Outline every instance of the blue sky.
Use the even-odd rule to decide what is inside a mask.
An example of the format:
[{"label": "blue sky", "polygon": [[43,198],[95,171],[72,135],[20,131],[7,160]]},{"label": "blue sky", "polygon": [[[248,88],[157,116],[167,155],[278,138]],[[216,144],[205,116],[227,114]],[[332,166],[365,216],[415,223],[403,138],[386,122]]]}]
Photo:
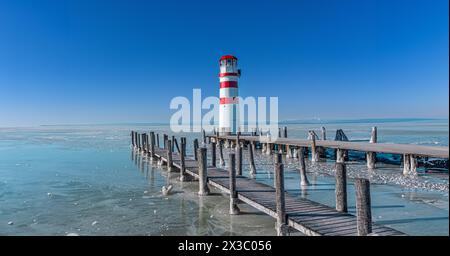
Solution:
[{"label": "blue sky", "polygon": [[223,1],[60,1],[22,1],[2,0],[0,4],[0,126],[21,125],[168,121],[171,113],[169,102],[175,96],[192,96],[192,88],[201,88],[205,96],[218,95],[218,59],[225,54],[237,55],[242,73],[239,86],[241,96],[279,96],[279,114],[281,119],[413,117],[448,117],[449,61],[448,0],[418,1],[414,0],[378,1],[341,0],[309,1]]}]

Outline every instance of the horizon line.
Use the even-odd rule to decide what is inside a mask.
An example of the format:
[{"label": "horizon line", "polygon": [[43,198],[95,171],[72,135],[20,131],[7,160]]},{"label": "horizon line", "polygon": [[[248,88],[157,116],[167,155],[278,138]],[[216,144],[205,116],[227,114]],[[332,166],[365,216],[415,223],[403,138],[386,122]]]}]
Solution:
[{"label": "horizon line", "polygon": [[[405,122],[410,121],[445,120],[449,121],[448,117],[435,118],[431,118],[419,117],[410,118],[404,117],[406,118],[356,118],[352,119],[346,118],[341,119],[335,118],[331,118],[323,119],[319,118],[299,119],[288,119],[280,120],[277,124],[319,124],[342,123],[364,123],[362,122],[371,123],[369,122],[380,123]],[[139,125],[137,126],[146,125],[169,125],[169,122],[159,122],[131,121],[126,122],[116,122],[94,123],[76,123],[72,124],[68,123],[54,124],[42,124],[30,125],[8,126],[0,126],[0,128],[14,128],[37,127],[44,127],[67,126],[97,126],[120,125]],[[248,125],[248,122],[243,123]],[[213,124],[218,126],[218,123]]]}]

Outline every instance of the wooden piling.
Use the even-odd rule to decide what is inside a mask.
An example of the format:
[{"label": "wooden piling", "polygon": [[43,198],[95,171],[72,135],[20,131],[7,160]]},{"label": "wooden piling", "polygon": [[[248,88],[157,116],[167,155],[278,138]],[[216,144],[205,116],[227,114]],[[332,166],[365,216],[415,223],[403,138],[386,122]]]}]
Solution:
[{"label": "wooden piling", "polygon": [[206,134],[205,129],[202,129],[203,144],[206,145]]},{"label": "wooden piling", "polygon": [[137,149],[140,150],[141,148],[140,134],[138,132],[137,134]]},{"label": "wooden piling", "polygon": [[301,187],[308,186],[309,184],[306,173],[305,154],[305,148],[301,147],[298,152],[299,156],[299,167],[300,181],[300,185]]},{"label": "wooden piling", "polygon": [[271,155],[272,151],[272,148],[273,144],[267,143],[266,144],[266,155]]},{"label": "wooden piling", "polygon": [[[367,167],[370,169],[374,169],[376,166],[376,153],[374,152],[368,152],[366,153],[366,157]],[[372,127],[370,142],[371,143],[377,143],[377,127]]]},{"label": "wooden piling", "polygon": [[155,136],[154,132],[151,132],[150,135],[150,156],[153,157],[155,156]]},{"label": "wooden piling", "polygon": [[171,171],[173,166],[172,157],[172,142],[171,140],[167,140],[167,150],[166,148],[167,154],[167,170],[170,171]]},{"label": "wooden piling", "polygon": [[284,138],[287,138],[287,128],[285,125],[283,129],[285,130],[283,130],[284,134]]},{"label": "wooden piling", "polygon": [[237,171],[237,175],[242,175],[242,161],[243,163],[242,154],[242,149],[239,143],[236,146],[235,150],[236,152],[236,159]]},{"label": "wooden piling", "polygon": [[403,175],[408,175],[410,172],[411,168],[410,159],[410,155],[408,154],[404,154],[403,157]]},{"label": "wooden piling", "polygon": [[159,149],[160,145],[159,135],[157,132],[156,137],[156,144]]},{"label": "wooden piling", "polygon": [[237,200],[236,183],[236,177],[235,158],[235,154],[230,152],[228,162],[229,162],[228,167],[230,186],[230,207],[229,212],[232,216],[233,215],[239,214],[240,210],[236,204]]},{"label": "wooden piling", "polygon": [[185,181],[187,176],[186,175],[186,167],[185,163],[186,149],[186,139],[185,137],[181,137],[180,142],[181,142],[180,157],[180,181]]},{"label": "wooden piling", "polygon": [[210,145],[211,151],[210,149],[211,153],[211,165],[214,167],[216,167],[216,144],[215,142],[211,142]]},{"label": "wooden piling", "polygon": [[286,145],[286,157],[289,158],[293,158],[292,151],[292,147],[290,145]]},{"label": "wooden piling", "polygon": [[335,190],[336,202],[336,210],[339,212],[346,212],[348,211],[347,206],[347,192],[346,171],[346,167],[344,163],[336,163],[335,166],[336,172],[335,176],[336,182]]},{"label": "wooden piling", "polygon": [[357,230],[359,236],[366,236],[372,232],[372,225],[371,208],[370,187],[370,183],[368,179],[357,178],[355,181],[356,199],[357,221]]},{"label": "wooden piling", "polygon": [[171,141],[172,139],[171,151],[174,152],[175,152],[175,136],[172,136],[172,137]]},{"label": "wooden piling", "polygon": [[181,150],[179,144],[178,145],[178,141],[175,137],[174,139],[174,143],[178,153],[181,153]]},{"label": "wooden piling", "polygon": [[325,127],[321,127],[321,140],[326,140],[326,131]]},{"label": "wooden piling", "polygon": [[319,160],[319,155],[317,151],[316,142],[316,137],[314,133],[310,131],[311,135],[311,161],[314,162],[318,162]]},{"label": "wooden piling", "polygon": [[370,143],[377,143],[377,127],[372,127],[371,134]]},{"label": "wooden piling", "polygon": [[150,155],[151,147],[151,135],[149,132],[146,137],[146,143],[147,141],[146,146],[146,151],[148,155]]},{"label": "wooden piling", "polygon": [[218,145],[219,151],[219,162],[221,166],[224,166],[225,164],[223,153],[223,141],[221,140],[217,140],[218,142],[217,147]]},{"label": "wooden piling", "polygon": [[198,158],[198,152],[199,146],[198,139],[194,139],[194,158],[197,162]]},{"label": "wooden piling", "polygon": [[146,133],[143,133],[142,136],[143,145],[142,146],[142,151],[145,153],[147,149],[147,137]]},{"label": "wooden piling", "polygon": [[410,157],[410,174],[417,175],[417,158],[416,156],[411,154]]},{"label": "wooden piling", "polygon": [[168,139],[168,135],[166,134],[165,133],[163,137],[164,139],[164,149],[166,149],[167,151],[168,147],[168,143],[166,142],[170,139]]},{"label": "wooden piling", "polygon": [[[318,157],[319,159],[324,158],[326,158],[326,149],[324,147],[318,146],[317,149]],[[326,131],[325,127],[321,127],[321,138],[319,139],[323,140],[326,140]],[[316,134],[316,139],[318,139],[318,137]]]},{"label": "wooden piling", "polygon": [[282,156],[278,152],[275,156],[276,165],[275,163],[275,174],[276,204],[277,220],[276,227],[276,231],[278,236],[283,236],[287,235],[287,219],[285,206],[285,202],[284,179],[284,167],[280,160]]},{"label": "wooden piling", "polygon": [[142,141],[143,142],[142,145],[142,153],[144,153],[145,155],[146,151],[146,147],[147,149],[146,144],[147,144],[146,139],[147,138],[146,133],[142,133],[141,135]]},{"label": "wooden piling", "polygon": [[254,142],[250,142],[250,145],[248,146],[249,154],[250,173],[250,175],[256,175],[256,169],[254,159]]},{"label": "wooden piling", "polygon": [[134,131],[131,131],[131,144],[133,148],[135,147],[134,138]]},{"label": "wooden piling", "polygon": [[202,147],[197,150],[199,169],[198,167],[199,183],[199,190],[198,195],[201,196],[205,196],[209,194],[209,189],[207,183],[207,149],[204,147]]},{"label": "wooden piling", "polygon": [[339,163],[344,163],[345,161],[345,151],[341,149],[337,148],[339,149],[336,149],[336,162]]}]

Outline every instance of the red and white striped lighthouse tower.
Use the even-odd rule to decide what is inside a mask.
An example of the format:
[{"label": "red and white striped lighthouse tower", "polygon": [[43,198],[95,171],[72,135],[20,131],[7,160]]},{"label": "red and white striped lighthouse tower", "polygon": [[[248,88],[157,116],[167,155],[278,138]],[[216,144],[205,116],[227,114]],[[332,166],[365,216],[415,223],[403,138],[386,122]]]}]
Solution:
[{"label": "red and white striped lighthouse tower", "polygon": [[220,72],[219,76],[220,80],[220,100],[219,123],[219,132],[224,135],[231,134],[235,134],[238,130],[239,125],[238,100],[238,79],[240,76],[240,70],[237,69],[237,57],[229,55],[225,55],[220,58]]}]

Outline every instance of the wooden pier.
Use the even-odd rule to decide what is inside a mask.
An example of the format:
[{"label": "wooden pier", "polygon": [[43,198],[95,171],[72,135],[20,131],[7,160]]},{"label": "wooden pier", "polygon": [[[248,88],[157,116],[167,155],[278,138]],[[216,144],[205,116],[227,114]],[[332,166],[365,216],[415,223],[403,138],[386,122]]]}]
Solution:
[{"label": "wooden pier", "polygon": [[[194,141],[195,155],[191,157],[185,155],[186,138],[181,138],[181,147],[177,148],[178,152],[169,145],[178,144],[175,137],[171,137],[175,142],[169,140],[168,136],[164,136],[164,148],[155,143],[155,134],[151,132],[145,135],[132,132],[132,145],[134,149],[150,157],[155,158],[168,166],[168,170],[180,170],[180,180],[185,180],[186,174],[199,181],[199,196],[207,196],[209,193],[208,184],[230,195],[230,214],[239,214],[234,197],[276,219],[277,235],[287,235],[290,229],[295,229],[306,235],[348,236],[367,235],[394,236],[406,235],[389,227],[381,226],[371,222],[370,187],[368,180],[360,179],[355,180],[357,203],[357,216],[347,213],[346,199],[347,195],[346,188],[345,163],[337,163],[339,169],[344,169],[340,173],[339,189],[336,193],[337,202],[336,209],[319,203],[290,194],[284,190],[283,166],[281,154],[275,154],[275,187],[260,183],[251,178],[236,174],[234,161],[235,157],[234,153],[230,154],[229,170],[218,168],[215,163],[215,156],[210,159],[214,162],[209,163],[207,156],[207,148],[198,146],[198,140]],[[216,135],[213,140],[221,152],[222,143]],[[250,137],[242,136],[242,142],[256,139],[256,137]],[[223,139],[233,139],[230,137],[223,137]],[[236,145],[240,145],[240,137]],[[222,161],[224,156],[219,156]],[[203,142],[206,142],[204,134]]]},{"label": "wooden pier", "polygon": [[[255,133],[245,136],[240,136],[240,141],[245,144],[259,145],[268,156],[273,153],[280,152],[292,158],[292,150],[296,150],[297,153],[306,149],[311,151],[311,161],[316,162],[324,158],[325,149],[331,149],[336,150],[335,162],[344,162],[348,155],[347,151],[353,151],[364,152],[366,155],[367,166],[370,170],[376,168],[376,153],[388,153],[401,155],[403,160],[403,174],[408,175],[417,175],[418,158],[437,158],[446,159],[447,163],[449,158],[449,147],[428,146],[409,144],[377,143],[377,129],[373,126],[371,135],[370,142],[350,142],[341,129],[337,131],[336,138],[344,138],[344,140],[326,140],[325,130],[322,126],[322,138],[319,140],[314,131],[310,131],[309,139],[303,139],[287,138],[287,129],[285,126],[284,131],[284,138],[280,131],[277,138],[271,138],[262,134],[258,135]],[[206,136],[218,143],[220,141],[224,141],[228,144],[233,144],[237,136],[221,136],[216,134]]]},{"label": "wooden pier", "polygon": [[[315,140],[316,147],[323,147],[333,149],[351,150],[354,151],[367,152],[386,153],[406,155],[414,155],[420,157],[432,157],[448,159],[449,157],[449,147],[428,146],[408,144],[375,143],[353,142],[345,141],[323,140]],[[263,136],[261,138],[258,136],[240,136],[240,140],[251,142],[275,144],[276,145],[285,145],[299,147],[312,147],[312,141],[304,139],[282,138],[278,138],[272,141]],[[221,140],[236,140],[236,136],[224,136],[206,135],[213,138],[217,138]]]}]

